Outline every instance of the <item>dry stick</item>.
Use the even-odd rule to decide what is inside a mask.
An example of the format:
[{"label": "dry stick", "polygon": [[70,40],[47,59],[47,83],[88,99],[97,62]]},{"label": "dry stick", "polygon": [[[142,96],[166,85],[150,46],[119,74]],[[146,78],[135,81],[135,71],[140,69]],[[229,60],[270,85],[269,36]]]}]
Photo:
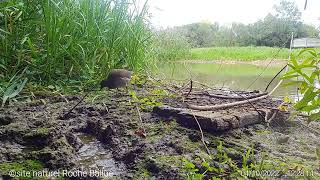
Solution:
[{"label": "dry stick", "polygon": [[216,98],[227,99],[250,99],[258,97],[265,95],[267,95],[267,93],[266,92],[262,93],[261,93],[247,97],[241,96],[227,96],[223,95],[211,94],[208,92],[206,92],[205,95]]},{"label": "dry stick", "polygon": [[208,155],[210,155],[210,152],[204,140],[204,137],[202,129],[200,124],[195,115],[193,113],[193,116],[195,120],[196,121],[198,126],[201,133],[201,138],[202,142],[205,147],[207,151]]},{"label": "dry stick", "polygon": [[223,104],[219,105],[209,106],[199,106],[195,105],[187,104],[190,109],[206,111],[211,110],[215,110],[224,108],[228,108],[233,107],[238,105],[242,105],[247,103],[251,103],[259,100],[264,99],[270,96],[271,96],[278,87],[282,84],[283,80],[281,80],[273,90],[269,93],[265,95],[258,97],[241,101],[237,101],[237,102]]},{"label": "dry stick", "polygon": [[141,114],[137,105],[136,104],[136,108],[138,113],[138,115],[142,126],[143,121],[141,115]]},{"label": "dry stick", "polygon": [[269,94],[255,98],[242,101],[238,101],[236,102],[223,104],[219,105],[209,106],[200,106],[188,104],[187,105],[190,109],[197,110],[205,111],[214,110],[225,108],[229,108],[234,106],[241,105],[248,103],[254,102],[269,97],[270,93]]},{"label": "dry stick", "polygon": [[90,91],[88,91],[77,104],[72,107],[67,113],[62,116],[64,118],[68,118],[69,114],[82,102],[83,102],[84,99],[89,95]]},{"label": "dry stick", "polygon": [[284,70],[285,70],[288,65],[287,63],[278,73],[274,76],[268,84],[265,89],[265,91],[266,93],[268,89],[271,84],[280,73]]},{"label": "dry stick", "polygon": [[[275,118],[278,112],[278,110],[277,108],[275,112],[274,111],[272,115],[268,120],[267,118],[266,124],[267,122],[269,127],[271,121]],[[272,111],[271,110],[271,112],[272,112]]]},{"label": "dry stick", "polygon": [[189,81],[182,86],[180,87],[176,87],[180,89],[178,91],[182,93],[183,93],[183,91],[186,87],[186,86],[191,83],[189,82],[193,80],[191,80]]},{"label": "dry stick", "polygon": [[187,95],[184,97],[188,97],[192,91],[193,87],[193,82],[191,78],[190,82],[190,86],[189,91]]}]

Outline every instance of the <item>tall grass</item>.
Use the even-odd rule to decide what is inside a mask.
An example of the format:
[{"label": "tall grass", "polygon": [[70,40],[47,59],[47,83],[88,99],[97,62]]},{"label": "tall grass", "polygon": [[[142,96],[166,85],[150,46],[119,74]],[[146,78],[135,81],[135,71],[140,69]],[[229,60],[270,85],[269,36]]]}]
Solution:
[{"label": "tall grass", "polygon": [[0,3],[0,74],[2,90],[9,86],[13,82],[26,77],[31,81],[42,84],[50,84],[60,82],[87,82],[96,81],[104,77],[111,68],[125,67],[137,70],[143,68],[147,61],[151,42],[151,32],[148,26],[147,13],[147,4],[140,8],[134,0],[12,0]]},{"label": "tall grass", "polygon": [[190,54],[191,47],[185,38],[180,35],[180,34],[168,31],[160,31],[156,33],[155,40],[155,51],[157,60],[162,61],[175,60],[179,60],[189,58]]}]

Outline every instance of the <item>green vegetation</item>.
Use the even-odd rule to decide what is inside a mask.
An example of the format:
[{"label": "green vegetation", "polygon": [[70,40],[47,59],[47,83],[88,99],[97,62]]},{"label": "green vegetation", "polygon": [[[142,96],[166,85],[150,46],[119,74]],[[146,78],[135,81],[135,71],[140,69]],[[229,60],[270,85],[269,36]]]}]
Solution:
[{"label": "green vegetation", "polygon": [[214,47],[212,48],[200,48],[192,49],[191,52],[191,57],[189,58],[196,60],[238,60],[247,61],[256,60],[277,59],[287,59],[289,54],[289,50],[286,48],[282,48],[260,47]]},{"label": "green vegetation", "polygon": [[[157,106],[161,106],[161,100],[165,97],[169,95],[167,91],[158,89],[155,89],[153,90],[147,94],[139,95],[133,90],[129,91],[129,94],[131,98],[131,103],[136,103],[143,111],[147,111],[151,112],[154,107]],[[140,86],[146,83],[146,78],[140,77],[136,75],[134,75],[131,80],[131,84],[133,84],[136,86]]]},{"label": "green vegetation", "polygon": [[[9,175],[9,171],[12,175],[12,173],[21,173],[21,175],[17,174],[19,178],[17,179],[33,179],[33,171],[37,172],[43,170],[43,163],[33,160],[25,160],[27,161],[19,162],[12,162],[4,163],[0,164],[0,175]],[[30,173],[31,174],[26,174],[26,173]]]},{"label": "green vegetation", "polygon": [[[287,85],[298,85],[299,89],[299,93],[303,94],[303,98],[298,101],[294,106],[298,111],[308,113],[310,116],[310,120],[320,120],[320,108],[319,110],[320,104],[320,69],[319,71],[320,59],[319,52],[315,49],[309,48],[311,49],[306,49],[302,50],[298,55],[292,54],[291,58],[288,65],[291,69],[283,77],[283,79],[290,79],[293,81]],[[308,56],[302,58],[302,61],[299,60],[303,54],[307,54]]]},{"label": "green vegetation", "polygon": [[[292,32],[294,38],[311,37],[318,37],[319,30],[312,26],[302,23],[301,17],[301,13],[294,2],[282,0],[279,5],[274,5],[275,14],[269,14],[263,19],[252,24],[246,25],[239,23],[234,23],[229,27],[222,26],[218,23],[202,22],[185,25],[168,29],[158,32],[160,38],[157,45],[158,49],[157,60],[182,60],[186,59],[201,60],[254,60],[277,59],[287,59],[289,52],[290,43]],[[195,48],[190,50],[190,47]]]},{"label": "green vegetation", "polygon": [[88,84],[94,84],[106,75],[111,68],[117,68],[126,67],[130,69],[138,70],[144,67],[148,60],[150,48],[152,44],[151,33],[146,21],[147,9],[146,5],[139,8],[134,1],[128,0],[106,0],[98,1],[76,0],[15,0],[0,2],[0,82],[1,86],[0,91],[0,95],[5,93],[6,100],[15,97],[25,85],[30,90],[38,87],[38,85],[46,87],[53,87],[48,89],[60,91],[69,88],[79,90],[84,86]]},{"label": "green vegetation", "polygon": [[302,23],[301,17],[301,13],[294,2],[282,0],[279,4],[274,6],[275,14],[269,14],[263,19],[251,24],[247,25],[240,23],[234,23],[230,26],[219,25],[219,23],[202,22],[185,25],[164,30],[163,32],[180,34],[182,36],[187,40],[192,47],[213,47],[248,46],[259,46],[282,47],[289,47],[292,32],[294,34],[294,38],[309,37],[318,37],[319,32],[315,27]]},{"label": "green vegetation", "polygon": [[190,54],[190,46],[189,44],[184,37],[179,34],[172,32],[160,32],[162,31],[158,32],[157,31],[155,52],[156,54],[157,60],[163,61],[174,60],[186,59],[189,58]]}]

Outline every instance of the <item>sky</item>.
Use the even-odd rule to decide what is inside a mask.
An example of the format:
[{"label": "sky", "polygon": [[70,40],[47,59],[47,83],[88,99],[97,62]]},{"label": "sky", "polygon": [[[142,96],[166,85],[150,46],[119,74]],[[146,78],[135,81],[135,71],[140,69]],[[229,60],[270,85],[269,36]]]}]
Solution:
[{"label": "sky", "polygon": [[[240,22],[246,24],[253,23],[260,19],[262,19],[269,13],[274,12],[273,7],[275,4],[279,4],[280,0],[149,0],[149,11],[151,14],[151,23],[157,28],[164,28],[205,21],[208,22],[218,22],[221,24],[228,25],[234,22]],[[304,11],[304,6],[305,0],[291,0],[297,4],[302,14],[302,18],[305,23],[320,26],[320,0],[308,0],[308,5],[306,10]]]}]

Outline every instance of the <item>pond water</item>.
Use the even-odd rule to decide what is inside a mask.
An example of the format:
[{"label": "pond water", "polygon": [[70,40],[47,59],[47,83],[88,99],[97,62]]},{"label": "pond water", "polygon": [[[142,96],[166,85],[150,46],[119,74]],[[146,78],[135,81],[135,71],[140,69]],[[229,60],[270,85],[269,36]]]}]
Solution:
[{"label": "pond water", "polygon": [[[218,88],[223,87],[230,88],[234,90],[257,90],[264,91],[266,87],[273,77],[280,71],[283,66],[275,65],[267,66],[263,65],[261,66],[250,64],[230,64],[208,63],[166,63],[166,64],[158,64],[154,71],[158,78],[164,79],[168,81],[183,81],[187,82],[190,78],[193,80],[203,83],[212,87]],[[297,91],[295,87],[287,87],[282,85],[275,91],[274,95],[281,97],[288,96],[295,97]],[[277,84],[280,80],[282,73],[273,82],[267,91],[271,91]],[[286,82],[282,83],[285,84]]]}]

